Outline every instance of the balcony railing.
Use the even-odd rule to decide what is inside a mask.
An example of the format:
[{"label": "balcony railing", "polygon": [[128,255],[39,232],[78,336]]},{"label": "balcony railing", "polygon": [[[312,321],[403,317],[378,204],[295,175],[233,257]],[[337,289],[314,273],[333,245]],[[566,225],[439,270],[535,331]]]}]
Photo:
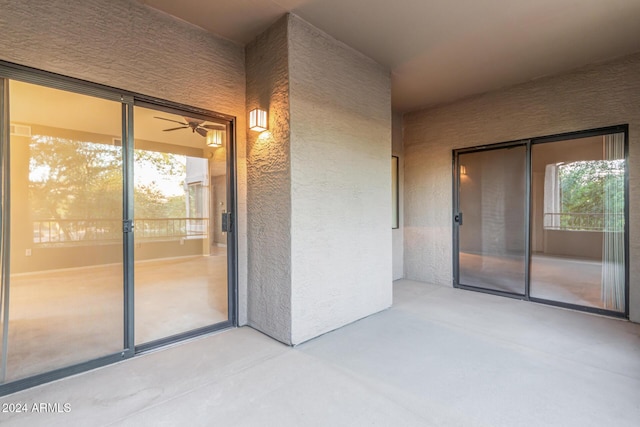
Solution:
[{"label": "balcony railing", "polygon": [[[33,221],[33,243],[38,244],[79,244],[83,242],[113,242],[122,240],[123,221],[108,219],[89,219],[85,220],[69,219],[51,219]],[[140,218],[134,220],[134,235],[137,241],[172,240],[195,238],[204,238],[208,236],[208,230],[209,218]]]},{"label": "balcony railing", "polygon": [[544,213],[544,228],[548,230],[590,231],[605,231],[612,232],[624,230],[624,213],[618,213],[615,214],[611,213],[607,214],[601,213]]}]

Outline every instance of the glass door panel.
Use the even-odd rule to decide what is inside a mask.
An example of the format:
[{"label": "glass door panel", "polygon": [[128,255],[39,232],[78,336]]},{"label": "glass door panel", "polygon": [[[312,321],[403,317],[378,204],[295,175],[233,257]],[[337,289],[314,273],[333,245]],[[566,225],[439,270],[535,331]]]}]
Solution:
[{"label": "glass door panel", "polygon": [[526,243],[525,223],[526,197],[526,145],[513,146],[513,147],[462,153],[458,155],[459,190],[458,209],[462,216],[462,220],[458,227],[459,284],[469,286],[521,295],[525,295]]},{"label": "glass door panel", "polygon": [[10,146],[10,231],[9,236],[10,264],[4,284],[5,320],[2,325],[5,339],[0,382],[8,382],[76,364],[123,351],[123,251],[122,214],[123,172],[121,141],[122,129],[122,109],[120,103],[12,80],[9,84]]},{"label": "glass door panel", "polygon": [[148,343],[219,323],[228,320],[228,291],[226,234],[222,233],[221,218],[227,207],[227,143],[226,126],[217,123],[138,106],[134,110],[135,149],[134,153],[135,319],[135,345]]},{"label": "glass door panel", "polygon": [[624,132],[562,141],[536,144],[532,145],[532,231],[531,284],[530,291],[531,297],[564,303],[621,312],[625,311],[625,180]]}]

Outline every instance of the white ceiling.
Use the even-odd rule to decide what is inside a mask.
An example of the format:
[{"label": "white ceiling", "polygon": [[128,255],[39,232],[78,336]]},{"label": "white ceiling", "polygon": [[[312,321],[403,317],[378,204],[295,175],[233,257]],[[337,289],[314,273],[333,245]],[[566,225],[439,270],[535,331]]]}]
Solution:
[{"label": "white ceiling", "polygon": [[403,112],[444,103],[544,76],[564,72],[581,66],[640,51],[640,0],[180,0],[139,0],[143,3],[201,27],[215,34],[244,45],[287,12],[292,12],[341,41],[392,69],[392,98],[394,110]]}]

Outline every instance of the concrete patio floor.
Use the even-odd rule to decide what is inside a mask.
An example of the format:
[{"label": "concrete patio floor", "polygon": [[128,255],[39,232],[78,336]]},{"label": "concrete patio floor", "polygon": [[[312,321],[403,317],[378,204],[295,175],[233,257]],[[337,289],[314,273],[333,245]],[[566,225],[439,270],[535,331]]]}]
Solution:
[{"label": "concrete patio floor", "polygon": [[526,302],[403,280],[394,283],[394,307],[291,349],[246,326],[186,342],[107,367],[0,398],[0,410],[10,403],[55,403],[71,405],[69,413],[0,413],[1,426],[329,426],[343,425],[358,426],[637,426],[640,419],[640,325],[628,322]]}]

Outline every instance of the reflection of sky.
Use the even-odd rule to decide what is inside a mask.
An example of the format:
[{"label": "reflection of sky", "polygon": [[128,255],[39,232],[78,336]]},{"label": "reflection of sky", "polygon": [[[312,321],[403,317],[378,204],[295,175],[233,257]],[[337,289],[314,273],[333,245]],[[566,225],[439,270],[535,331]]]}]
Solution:
[{"label": "reflection of sky", "polygon": [[[157,166],[150,160],[144,157],[137,159],[134,164],[134,183],[136,187],[144,186],[159,190],[166,197],[185,196],[184,182],[190,172],[186,169],[191,165],[192,172],[202,172],[206,174],[207,159],[189,157],[189,163],[186,155],[168,153],[169,158],[174,170],[187,171],[182,173],[168,173]],[[113,165],[120,156],[121,149],[117,146],[111,146],[90,142],[79,142],[50,136],[34,135],[31,140],[31,149],[38,150],[38,144],[52,143],[61,144],[67,143],[76,144],[82,144],[86,147],[99,147],[100,153],[94,158],[96,162]],[[35,158],[30,158],[29,177],[30,182],[42,182],[51,179],[52,167],[47,164],[38,164]],[[147,151],[146,154],[151,157],[164,154]],[[206,177],[200,179],[206,180]]]},{"label": "reflection of sky", "polygon": [[[182,196],[185,194],[184,185],[185,176],[177,176],[165,174],[153,165],[150,161],[144,159],[136,161],[134,168],[134,181],[136,187],[141,186],[151,187],[160,190],[165,197]],[[173,161],[186,167],[186,156],[182,155],[172,155]]]},{"label": "reflection of sky", "polygon": [[45,165],[35,166],[31,165],[29,173],[29,178],[30,182],[41,182],[46,180],[48,176],[50,171],[49,167]]},{"label": "reflection of sky", "polygon": [[576,161],[569,163],[562,162],[557,164],[559,173],[561,177],[575,172],[583,172],[583,176],[581,178],[583,182],[589,182],[595,177],[604,177],[612,175],[617,176],[624,174],[625,170],[625,159],[615,159],[613,160],[596,160]]}]

